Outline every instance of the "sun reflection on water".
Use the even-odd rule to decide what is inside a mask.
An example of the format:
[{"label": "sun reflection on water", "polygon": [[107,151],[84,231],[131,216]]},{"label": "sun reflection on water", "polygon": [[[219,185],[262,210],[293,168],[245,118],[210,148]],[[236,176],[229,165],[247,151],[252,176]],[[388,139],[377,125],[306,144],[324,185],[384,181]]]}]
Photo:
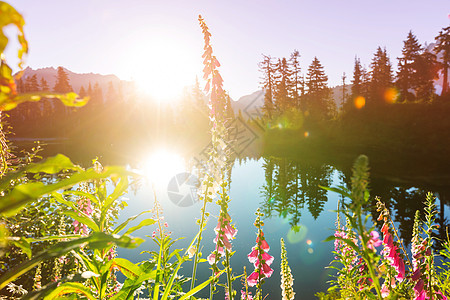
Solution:
[{"label": "sun reflection on water", "polygon": [[159,149],[149,154],[145,158],[144,156],[140,169],[144,174],[149,183],[153,185],[157,190],[166,189],[169,182],[172,178],[178,174],[186,171],[186,167],[184,159],[177,153],[166,149]]}]

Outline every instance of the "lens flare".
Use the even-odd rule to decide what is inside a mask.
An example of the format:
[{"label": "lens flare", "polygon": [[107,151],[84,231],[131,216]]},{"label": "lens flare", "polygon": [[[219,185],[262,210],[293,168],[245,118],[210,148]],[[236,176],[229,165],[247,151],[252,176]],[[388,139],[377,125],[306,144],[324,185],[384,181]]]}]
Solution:
[{"label": "lens flare", "polygon": [[309,132],[307,131],[304,132],[304,136],[305,138],[309,137]]},{"label": "lens flare", "polygon": [[396,102],[398,100],[399,94],[396,88],[390,88],[386,90],[384,94],[384,98],[386,102],[387,103],[392,104]]},{"label": "lens flare", "polygon": [[306,242],[306,244],[310,246],[311,244],[312,246],[312,242],[309,238]]},{"label": "lens flare", "polygon": [[364,97],[362,96],[358,96],[354,101],[354,106],[358,109],[360,109],[364,107],[366,103],[366,101]]}]

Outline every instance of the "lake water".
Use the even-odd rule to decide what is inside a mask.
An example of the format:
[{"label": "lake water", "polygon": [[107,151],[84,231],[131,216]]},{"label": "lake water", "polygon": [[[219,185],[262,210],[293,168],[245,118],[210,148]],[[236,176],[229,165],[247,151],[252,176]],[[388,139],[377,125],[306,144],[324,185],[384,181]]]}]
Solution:
[{"label": "lake water", "polygon": [[[338,195],[324,191],[318,185],[327,186],[344,185],[349,183],[351,164],[331,163],[329,158],[305,157],[287,157],[283,155],[253,153],[236,159],[232,166],[230,176],[231,180],[229,193],[231,198],[229,212],[238,231],[236,238],[232,242],[235,253],[231,260],[234,275],[242,274],[244,265],[249,275],[254,266],[248,262],[247,255],[255,244],[256,230],[254,226],[255,212],[258,207],[266,214],[263,231],[270,246],[269,254],[275,257],[272,267],[275,273],[267,280],[263,287],[264,294],[269,294],[268,299],[281,299],[280,276],[280,238],[285,239],[288,259],[294,279],[294,289],[297,294],[296,299],[313,299],[316,292],[326,291],[332,270],[326,268],[333,259],[334,243],[322,241],[334,233]],[[177,151],[178,147],[156,146],[142,149],[139,155],[134,155],[130,164],[145,173],[148,179],[134,192],[130,192],[126,197],[128,205],[120,215],[120,222],[145,210],[151,210],[154,205],[154,190],[173,238],[185,237],[173,247],[186,247],[199,230],[195,220],[200,218],[201,203],[197,202],[192,187],[174,181],[178,174],[191,173],[192,155]],[[449,185],[444,182],[437,185],[429,185],[420,178],[383,176],[384,173],[395,174],[393,170],[383,170],[376,161],[371,174],[371,196],[379,195],[391,210],[402,237],[409,241],[414,214],[417,209],[422,210],[426,191],[438,192],[439,198],[436,205],[443,210],[438,219],[443,235],[447,225]],[[148,254],[139,254],[146,250],[158,250],[150,237],[157,227],[152,226],[136,231],[134,235],[147,239],[138,249],[118,249],[119,256],[137,262],[149,258]],[[214,202],[206,206],[210,215],[202,243],[204,259],[214,248],[213,239],[219,208]],[[56,145],[48,148],[44,156],[60,152],[65,153],[77,163],[86,164],[94,155],[85,153],[81,157],[78,151],[69,146]],[[111,157],[118,157],[127,151],[113,151],[113,155],[104,155],[105,164],[120,164],[131,160],[131,155],[110,161]],[[199,264],[197,283],[207,280],[210,274],[209,263]],[[186,262],[180,273],[189,277],[192,271],[192,262]],[[240,294],[241,282],[237,279],[232,286]],[[223,299],[223,290],[219,292],[215,299]],[[201,296],[206,296],[210,293],[206,287]]]},{"label": "lake water", "polygon": [[[280,237],[285,240],[289,262],[294,278],[294,289],[298,295],[297,299],[313,299],[316,292],[326,291],[332,270],[326,268],[333,259],[334,242],[322,242],[335,231],[336,211],[339,195],[322,190],[318,185],[332,186],[345,184],[348,180],[343,172],[332,166],[318,162],[308,162],[270,156],[253,159],[236,160],[232,168],[230,191],[231,201],[229,206],[230,214],[238,231],[236,238],[232,243],[236,252],[232,258],[231,263],[235,275],[241,274],[245,265],[249,274],[252,270],[252,264],[248,263],[247,255],[255,244],[256,230],[253,225],[255,218],[254,213],[259,206],[266,214],[263,231],[271,248],[269,253],[276,258],[272,266],[274,273],[263,286],[264,292],[269,294],[268,299],[281,299],[280,276]],[[158,200],[162,207],[164,217],[174,238],[185,237],[183,241],[176,243],[180,247],[186,247],[198,231],[198,226],[194,223],[200,216],[201,202],[182,202],[171,194],[170,190],[189,197],[192,192],[189,188],[181,187],[177,192],[170,183],[176,175],[189,171],[183,164],[183,159],[175,153],[156,149],[148,158],[143,169],[149,175],[149,181],[140,188],[136,194],[129,195],[128,207],[124,209],[121,220],[153,207],[153,189],[155,189]],[[403,238],[408,241],[415,209],[421,209],[425,191],[410,185],[404,186],[392,184],[381,185],[379,179],[374,182],[376,189],[374,193],[383,195],[392,209]],[[213,238],[219,209],[215,202],[207,205],[207,211],[211,213],[203,240],[203,257],[207,256],[214,249]],[[149,239],[136,250],[119,249],[118,254],[136,262],[148,257],[144,254],[138,254],[144,250],[156,250],[155,244]],[[207,279],[211,272],[208,263],[202,263],[199,268],[197,283]],[[186,276],[191,276],[192,265],[189,261],[183,267],[181,273]],[[150,227],[136,232],[138,236],[151,236],[154,228]],[[241,281],[235,280],[233,288],[239,291],[242,287]],[[448,214],[448,206],[444,206],[445,210],[443,216]],[[216,298],[223,299],[223,290]],[[207,297],[209,291],[200,294]]]}]

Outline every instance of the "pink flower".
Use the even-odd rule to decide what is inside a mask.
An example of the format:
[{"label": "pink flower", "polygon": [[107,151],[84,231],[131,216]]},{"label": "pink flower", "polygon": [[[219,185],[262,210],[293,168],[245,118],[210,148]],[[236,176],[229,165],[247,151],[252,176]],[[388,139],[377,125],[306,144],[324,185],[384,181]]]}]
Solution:
[{"label": "pink flower", "polygon": [[[257,244],[253,247],[251,252],[248,255],[249,262],[254,263],[255,271],[246,279],[251,287],[250,281],[256,280],[254,284],[260,279],[269,277],[273,274],[273,270],[270,266],[274,260],[273,256],[269,255],[267,252],[270,248],[264,237],[263,231],[259,230],[257,239],[256,240]],[[256,279],[254,279],[255,274],[257,275]]]},{"label": "pink flower", "polygon": [[[214,258],[210,259],[208,256],[208,261],[211,265],[214,264],[217,259],[220,259],[220,255],[225,255],[225,249],[231,252],[232,246],[230,240],[234,238],[238,231],[230,224],[231,218],[228,213],[221,213],[218,219],[218,223],[214,230],[216,234],[216,236],[213,241],[216,245],[214,252]],[[217,254],[220,254],[218,258]]]},{"label": "pink flower", "polygon": [[215,261],[216,256],[214,252],[210,254],[207,258],[208,261],[210,265],[212,265],[216,262]]},{"label": "pink flower", "polygon": [[381,246],[382,243],[380,239],[379,241],[379,233],[376,231],[372,231],[370,234],[371,237],[368,242],[367,245],[368,248],[375,252],[376,251],[375,247],[377,247]]},{"label": "pink flower", "polygon": [[256,272],[251,273],[248,277],[247,280],[248,285],[252,287],[256,285],[259,277],[259,274]]},{"label": "pink flower", "polygon": [[253,295],[252,297],[251,292],[248,292],[248,294],[243,290],[241,290],[241,300],[253,300]]}]

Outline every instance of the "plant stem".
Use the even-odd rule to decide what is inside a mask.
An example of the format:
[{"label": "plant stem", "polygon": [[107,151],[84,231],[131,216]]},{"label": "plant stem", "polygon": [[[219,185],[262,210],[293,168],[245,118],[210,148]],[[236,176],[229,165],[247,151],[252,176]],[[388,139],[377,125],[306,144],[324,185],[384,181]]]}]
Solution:
[{"label": "plant stem", "polygon": [[228,286],[229,300],[231,300],[233,299],[232,288],[231,271],[230,266],[230,257],[229,252],[226,248],[225,252],[226,256],[226,267]]},{"label": "plant stem", "polygon": [[205,215],[206,205],[208,197],[208,192],[209,186],[207,185],[205,193],[205,197],[203,203],[202,209],[201,210],[202,212],[200,226],[200,230],[196,245],[196,251],[194,257],[194,262],[190,289],[192,290],[193,289],[195,285],[196,273],[198,262],[198,256],[200,245],[200,244],[202,237],[202,233],[204,229]]}]

